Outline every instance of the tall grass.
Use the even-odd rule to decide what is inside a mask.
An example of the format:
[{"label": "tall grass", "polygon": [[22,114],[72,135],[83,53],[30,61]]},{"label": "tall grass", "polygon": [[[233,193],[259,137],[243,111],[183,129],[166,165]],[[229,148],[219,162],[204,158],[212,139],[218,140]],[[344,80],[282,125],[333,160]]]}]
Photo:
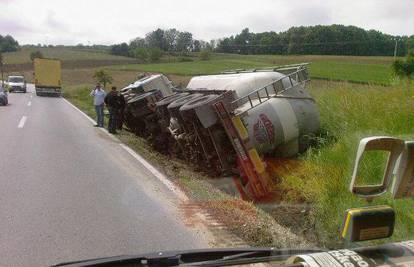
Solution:
[{"label": "tall grass", "polygon": [[[367,86],[355,85],[344,83],[329,83],[314,82],[310,90],[313,95],[317,100],[321,117],[321,139],[322,147],[312,149],[302,156],[298,167],[283,175],[282,186],[300,192],[305,199],[313,205],[312,218],[320,244],[328,247],[340,245],[339,231],[343,218],[344,211],[349,208],[367,205],[366,201],[359,199],[351,194],[348,189],[357,148],[360,138],[375,135],[389,135],[407,139],[413,139],[414,127],[414,86],[406,84],[391,87]],[[373,204],[389,204],[397,209],[397,219],[395,239],[414,237],[414,215],[412,211],[414,200],[405,200],[391,201],[388,195],[374,200]],[[372,179],[379,175],[378,166],[378,155],[364,159],[365,163],[364,174]]]}]

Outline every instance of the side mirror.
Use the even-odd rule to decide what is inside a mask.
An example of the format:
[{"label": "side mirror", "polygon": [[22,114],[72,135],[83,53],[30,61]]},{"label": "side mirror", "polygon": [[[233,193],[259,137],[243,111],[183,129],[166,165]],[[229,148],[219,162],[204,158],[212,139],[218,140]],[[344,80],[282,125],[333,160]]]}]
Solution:
[{"label": "side mirror", "polygon": [[[350,191],[354,194],[361,197],[366,198],[369,200],[386,192],[392,178],[394,169],[396,165],[398,159],[401,153],[405,147],[405,142],[400,139],[384,136],[377,137],[371,137],[365,138],[361,140],[358,149],[355,164],[352,176],[352,180],[350,186]],[[384,151],[389,153],[382,181],[380,184],[358,186],[357,183],[359,166],[364,154],[367,151]]]}]

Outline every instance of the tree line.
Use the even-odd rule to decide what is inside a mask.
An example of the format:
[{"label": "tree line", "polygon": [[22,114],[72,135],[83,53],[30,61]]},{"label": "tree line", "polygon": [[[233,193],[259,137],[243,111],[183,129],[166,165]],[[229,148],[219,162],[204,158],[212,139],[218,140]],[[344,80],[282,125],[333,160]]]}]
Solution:
[{"label": "tree line", "polygon": [[159,28],[146,34],[144,38],[138,37],[132,40],[128,43],[121,43],[112,46],[110,50],[111,54],[138,58],[147,61],[155,61],[164,53],[174,53],[180,55],[186,55],[190,52],[199,52],[203,50],[212,50],[212,42],[208,43],[202,40],[194,39],[192,33],[185,31],[179,31],[175,28],[164,30]]},{"label": "tree line", "polygon": [[19,50],[20,48],[18,43],[12,36],[8,35],[4,36],[0,35],[0,53],[3,52],[11,52]]},{"label": "tree line", "polygon": [[225,53],[252,54],[271,54],[292,55],[296,54],[372,56],[393,56],[395,51],[397,56],[403,56],[407,54],[410,46],[414,43],[414,36],[394,36],[374,30],[367,30],[354,26],[334,25],[325,26],[321,25],[293,27],[287,30],[278,33],[273,31],[258,33],[252,33],[247,27],[238,34],[208,42],[201,40],[195,40],[190,32],[182,32],[175,29],[164,30],[160,29],[147,33],[144,38],[138,37],[127,43],[123,43],[112,46],[110,51],[113,54],[141,58],[145,57],[145,54],[151,53],[151,49],[155,49],[158,54],[163,52],[176,53],[198,52],[204,49]]},{"label": "tree line", "polygon": [[250,32],[248,28],[243,29],[239,34],[221,39],[218,43],[217,52],[248,54],[291,54],[344,55],[367,56],[394,56],[395,46],[398,56],[403,56],[407,54],[409,40],[414,40],[414,35],[410,37],[404,36],[396,36],[385,34],[375,30],[365,30],[356,26],[333,25],[326,26],[319,25],[315,26],[310,26],[292,27],[286,31],[277,33],[272,31],[270,32],[254,33]]}]

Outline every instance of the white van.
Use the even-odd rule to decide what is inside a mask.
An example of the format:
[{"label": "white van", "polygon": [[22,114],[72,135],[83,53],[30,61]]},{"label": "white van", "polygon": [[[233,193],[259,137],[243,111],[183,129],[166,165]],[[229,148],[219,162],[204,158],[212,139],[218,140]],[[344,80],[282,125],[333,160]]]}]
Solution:
[{"label": "white van", "polygon": [[14,75],[12,76],[8,76],[7,83],[9,92],[14,92],[19,91],[25,93],[27,92],[26,83],[24,76],[20,75]]}]

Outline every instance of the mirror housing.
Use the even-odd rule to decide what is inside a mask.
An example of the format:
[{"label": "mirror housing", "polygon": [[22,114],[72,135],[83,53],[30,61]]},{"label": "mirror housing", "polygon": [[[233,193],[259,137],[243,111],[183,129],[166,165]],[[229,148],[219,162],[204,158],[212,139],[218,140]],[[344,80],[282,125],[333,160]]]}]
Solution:
[{"label": "mirror housing", "polygon": [[[350,188],[350,192],[360,197],[366,198],[369,200],[386,192],[392,178],[393,172],[398,159],[405,146],[405,142],[403,140],[391,137],[385,136],[376,136],[372,137],[363,138],[360,142],[357,152]],[[374,150],[390,152],[387,162],[383,178],[381,184],[371,185],[357,186],[356,183],[359,166],[365,151],[372,151]]]},{"label": "mirror housing", "polygon": [[396,176],[395,180],[393,184],[392,192],[393,198],[397,199],[402,198],[410,197],[414,197],[414,141],[406,141],[404,150],[399,160],[398,165],[396,171]]}]

